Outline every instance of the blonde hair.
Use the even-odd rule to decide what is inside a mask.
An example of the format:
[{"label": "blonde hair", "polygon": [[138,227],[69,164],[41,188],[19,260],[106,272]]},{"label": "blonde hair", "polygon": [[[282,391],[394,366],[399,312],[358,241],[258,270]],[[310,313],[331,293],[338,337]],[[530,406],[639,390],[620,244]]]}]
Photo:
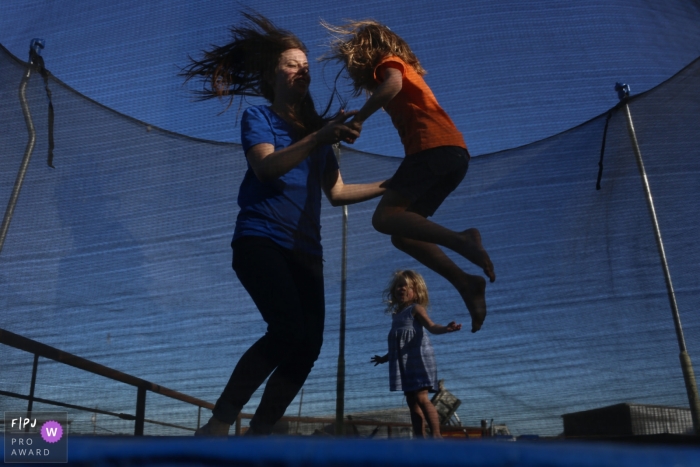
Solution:
[{"label": "blonde hair", "polygon": [[427,308],[429,304],[429,298],[427,286],[423,278],[418,272],[411,270],[396,270],[393,274],[386,288],[383,293],[384,300],[387,305],[386,312],[391,313],[395,313],[399,311],[400,304],[396,297],[394,291],[398,282],[403,279],[406,283],[414,292],[414,303],[421,305]]},{"label": "blonde hair", "polygon": [[322,21],[322,26],[330,32],[333,37],[330,44],[330,52],[324,56],[321,60],[334,60],[343,64],[353,82],[355,95],[359,95],[364,90],[372,90],[376,85],[374,78],[374,70],[380,61],[388,56],[397,56],[412,67],[420,76],[428,73],[423,69],[414,53],[405,41],[386,26],[376,21],[369,19],[358,21],[349,21],[345,24],[340,26],[334,26]]}]

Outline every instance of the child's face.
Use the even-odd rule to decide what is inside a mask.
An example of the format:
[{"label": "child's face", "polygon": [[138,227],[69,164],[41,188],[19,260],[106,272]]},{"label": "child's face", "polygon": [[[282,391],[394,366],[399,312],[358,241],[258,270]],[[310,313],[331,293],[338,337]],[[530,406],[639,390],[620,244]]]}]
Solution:
[{"label": "child's face", "polygon": [[414,302],[416,295],[412,284],[402,277],[401,276],[395,284],[393,294],[397,301],[401,304],[409,304]]}]

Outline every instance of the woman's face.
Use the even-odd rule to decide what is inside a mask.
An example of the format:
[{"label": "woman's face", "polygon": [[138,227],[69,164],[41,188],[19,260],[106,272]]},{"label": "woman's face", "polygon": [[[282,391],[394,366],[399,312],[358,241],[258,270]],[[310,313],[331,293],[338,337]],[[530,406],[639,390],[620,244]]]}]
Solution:
[{"label": "woman's face", "polygon": [[273,86],[275,91],[275,99],[282,98],[286,100],[291,99],[304,97],[308,91],[311,79],[309,72],[308,60],[305,53],[299,49],[290,49],[283,52],[280,56],[278,64],[275,71]]}]

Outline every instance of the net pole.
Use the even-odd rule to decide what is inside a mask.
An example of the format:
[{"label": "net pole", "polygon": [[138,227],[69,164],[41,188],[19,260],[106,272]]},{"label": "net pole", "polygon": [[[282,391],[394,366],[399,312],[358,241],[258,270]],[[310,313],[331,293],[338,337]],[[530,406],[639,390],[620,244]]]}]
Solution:
[{"label": "net pole", "polygon": [[627,126],[646,196],[647,204],[653,224],[657,246],[663,269],[668,298],[674,322],[675,329],[680,351],[679,356],[691,412],[695,435],[700,435],[700,399],[691,360],[687,351],[674,290],[657,216],[649,183],[637,138],[630,109],[627,100],[629,96],[629,86],[617,83],[616,88],[619,92],[620,99],[624,102],[623,106],[627,121]]},{"label": "net pole", "polygon": [[[339,350],[337,368],[336,414],[335,427],[335,432],[336,436],[344,436],[344,405],[345,383],[345,336],[346,314],[347,263],[347,239],[348,217],[348,209],[346,205],[342,205],[342,226],[341,268],[340,314],[339,337]],[[340,166],[341,153],[339,145],[334,145],[334,150]]]},{"label": "net pole", "polygon": [[0,254],[2,251],[5,240],[19,195],[27,170],[36,141],[36,134],[26,96],[26,90],[32,71],[32,63],[30,62],[20,83],[19,90],[19,97],[25,121],[29,135],[24,154],[13,189],[8,203],[0,230]]}]

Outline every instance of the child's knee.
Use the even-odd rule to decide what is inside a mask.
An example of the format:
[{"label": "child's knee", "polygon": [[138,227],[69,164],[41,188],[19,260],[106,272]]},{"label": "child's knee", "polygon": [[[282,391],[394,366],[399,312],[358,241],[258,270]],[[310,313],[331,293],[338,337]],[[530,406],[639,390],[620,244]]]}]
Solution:
[{"label": "child's knee", "polygon": [[402,251],[404,251],[405,250],[406,242],[405,238],[400,236],[395,235],[391,235],[391,242],[394,247]]}]

